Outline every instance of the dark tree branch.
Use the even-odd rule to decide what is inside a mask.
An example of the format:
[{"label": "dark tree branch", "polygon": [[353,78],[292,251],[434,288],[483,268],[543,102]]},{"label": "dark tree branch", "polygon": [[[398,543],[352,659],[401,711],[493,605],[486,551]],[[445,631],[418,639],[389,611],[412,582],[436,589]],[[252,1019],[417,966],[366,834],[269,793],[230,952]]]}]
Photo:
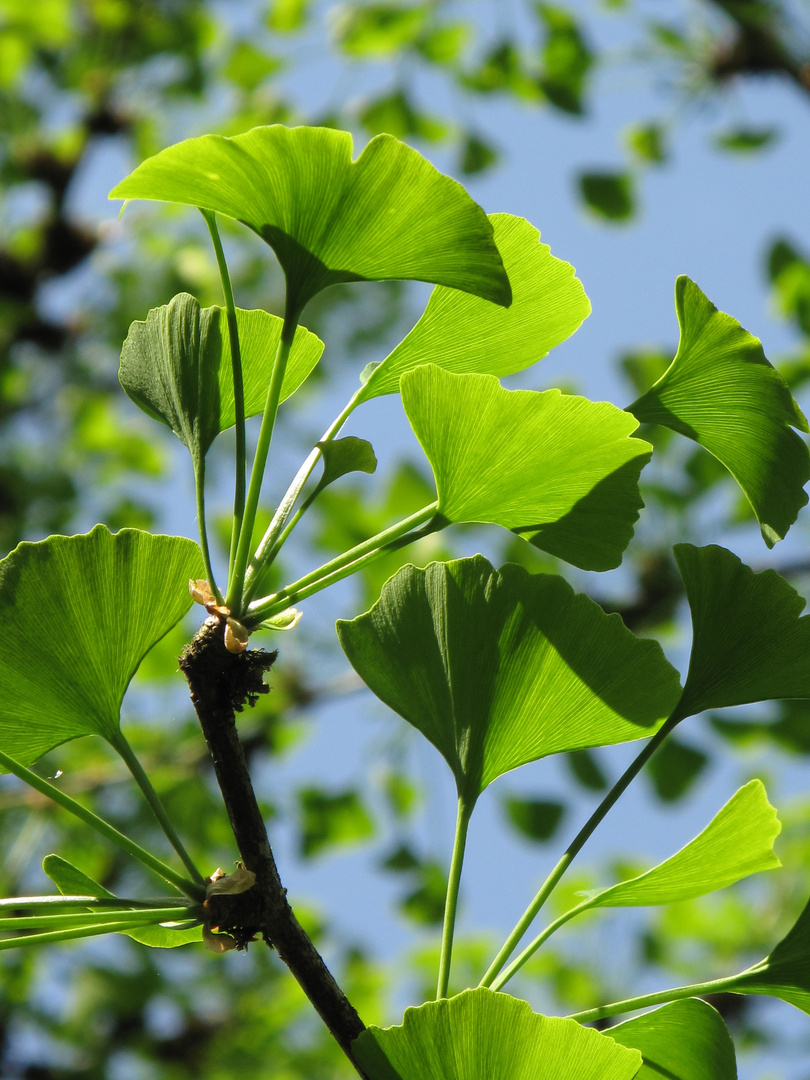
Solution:
[{"label": "dark tree branch", "polygon": [[253,705],[258,695],[268,692],[262,677],[275,660],[277,654],[251,650],[236,655],[225,650],[222,626],[204,625],[184,651],[178,662],[189,683],[192,699],[212,760],[241,858],[246,868],[256,873],[256,885],[239,896],[210,897],[209,905],[216,904],[216,925],[232,933],[241,945],[259,932],[289,968],[334,1038],[356,1067],[349,1046],[364,1029],[362,1021],[334,979],[287,902],[236,729],[235,714],[247,703]]}]

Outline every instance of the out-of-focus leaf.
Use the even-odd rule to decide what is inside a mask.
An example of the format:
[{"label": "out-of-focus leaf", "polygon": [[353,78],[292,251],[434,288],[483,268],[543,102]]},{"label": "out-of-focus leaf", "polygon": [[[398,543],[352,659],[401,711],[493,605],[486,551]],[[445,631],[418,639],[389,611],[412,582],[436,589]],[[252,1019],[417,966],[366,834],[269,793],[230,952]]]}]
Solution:
[{"label": "out-of-focus leaf", "polygon": [[720,1014],[704,1000],[694,998],[673,1003],[608,1029],[606,1034],[622,1045],[640,1050],[645,1062],[634,1080],[737,1080],[736,1060],[733,1042]]},{"label": "out-of-focus leaf", "polygon": [[659,124],[652,123],[648,124],[633,125],[624,132],[624,141],[633,158],[643,165],[656,165],[661,164],[666,160],[667,154],[664,130]]},{"label": "out-of-focus leaf", "polygon": [[460,795],[471,804],[492,780],[509,770],[552,753],[631,740],[653,734],[673,708],[679,692],[677,677],[656,643],[635,638],[616,615],[607,617],[600,607],[555,575],[529,575],[523,568],[508,564],[496,572],[482,556],[418,569],[406,566],[386,584],[379,601],[367,614],[337,624],[339,641],[356,671],[376,695],[418,729],[438,748],[452,769]]},{"label": "out-of-focus leaf", "polygon": [[[146,413],[168,425],[188,448],[195,462],[202,460],[217,435],[235,423],[234,387],[230,341],[226,310],[220,307],[201,308],[197,300],[188,294],[179,294],[168,304],[150,311],[146,320],[133,322],[122,348],[119,375],[124,390]],[[246,417],[260,414],[264,408],[283,320],[264,311],[237,309]],[[323,350],[323,342],[303,327],[297,327],[282,385],[280,400],[286,400],[301,384],[316,365]]]},{"label": "out-of-focus leaf", "polygon": [[782,378],[766,359],[760,343],[730,316],[719,311],[691,280],[681,275],[676,282],[676,306],[681,332],[679,349],[669,368],[650,390],[627,408],[642,422],[661,424],[694,440],[720,460],[737,480],[756,514],[765,541],[770,548],[783,537],[808,499],[802,488],[810,477],[810,456],[805,444],[792,428],[807,432],[809,425]]},{"label": "out-of-focus leaf", "polygon": [[417,886],[400,901],[400,907],[403,913],[417,924],[432,926],[440,925],[443,920],[447,887],[447,877],[444,868],[437,863],[429,861],[419,863],[417,870]]},{"label": "out-of-focus leaf", "polygon": [[281,59],[260,50],[248,41],[239,41],[233,47],[223,70],[225,77],[244,90],[251,91],[284,66]]},{"label": "out-of-focus leaf", "polygon": [[415,43],[418,50],[428,61],[441,66],[455,63],[472,36],[472,28],[469,24],[462,22],[453,23],[449,22],[426,29]]},{"label": "out-of-focus leaf", "polygon": [[154,535],[129,529],[113,534],[99,524],[88,535],[54,536],[37,543],[21,543],[0,565],[0,604],[7,629],[0,658],[0,750],[25,765],[66,740],[95,733],[114,743],[119,732],[119,714],[124,693],[144,654],[176,624],[192,605],[187,581],[204,573],[198,545],[184,538]]},{"label": "out-of-focus leaf", "polygon": [[438,494],[438,512],[449,522],[476,522],[497,524],[514,531],[534,545],[583,569],[604,570],[618,566],[642,504],[637,480],[651,453],[649,444],[631,436],[637,425],[608,402],[595,403],[554,390],[542,392],[504,390],[494,376],[473,374],[456,375],[430,364],[405,373],[399,383],[406,414],[433,468]]},{"label": "out-of-focus leaf", "polygon": [[739,128],[720,133],[715,136],[715,145],[720,149],[732,152],[745,154],[755,152],[773,144],[778,138],[780,133],[778,128],[774,127],[766,128]]},{"label": "out-of-focus leaf", "polygon": [[352,1052],[370,1080],[493,1080],[497,1077],[507,1077],[511,1080],[632,1080],[641,1065],[641,1053],[620,1046],[607,1036],[566,1019],[545,1017],[533,1012],[527,1002],[480,988],[406,1010],[402,1026],[389,1028],[369,1027],[352,1044]]},{"label": "out-of-focus leaf", "polygon": [[633,179],[630,173],[587,172],[580,174],[578,182],[581,197],[588,208],[601,219],[616,222],[628,221],[633,217],[636,211]]},{"label": "out-of-focus leaf", "polygon": [[353,844],[365,839],[374,834],[374,823],[356,791],[352,790],[331,793],[315,788],[309,787],[299,791],[300,837],[300,851],[303,856],[311,857],[331,848]]},{"label": "out-of-focus leaf", "polygon": [[708,756],[702,751],[671,735],[656,752],[646,766],[646,773],[659,799],[665,802],[674,801],[682,797],[693,785],[708,763]]},{"label": "out-of-focus leaf", "polygon": [[350,56],[363,57],[385,57],[414,45],[420,37],[429,17],[430,4],[372,3],[361,5],[345,5],[339,10],[334,29],[336,39],[341,48]]},{"label": "out-of-focus leaf", "polygon": [[674,548],[692,614],[693,640],[688,674],[678,712],[686,716],[706,710],[773,699],[810,697],[810,616],[799,617],[806,603],[787,581],[771,569],[756,574],[729,551],[717,546],[698,548],[682,543]]},{"label": "out-of-focus leaf", "polygon": [[522,836],[536,842],[546,842],[554,836],[564,816],[565,808],[561,802],[523,798],[515,796],[506,797],[503,804],[510,822]]},{"label": "out-of-focus leaf", "polygon": [[536,3],[535,9],[545,28],[545,39],[541,54],[543,69],[538,82],[549,102],[562,111],[580,116],[584,111],[583,94],[586,78],[594,60],[593,55],[586,42],[580,25],[567,9],[548,3]]},{"label": "out-of-focus leaf", "polygon": [[[481,173],[496,163],[499,157],[498,150],[489,142],[471,132],[466,138],[462,146],[461,157],[459,168],[466,175],[473,175]],[[510,282],[514,290],[514,282],[510,275]]]},{"label": "out-of-focus leaf", "polygon": [[552,256],[549,247],[538,243],[541,234],[525,219],[504,214],[490,215],[494,236],[512,287],[512,305],[505,309],[454,289],[438,287],[432,293],[424,313],[408,335],[368,376],[358,401],[398,391],[402,375],[420,365],[432,364],[456,373],[474,372],[500,376],[515,373],[533,364],[576,331],[590,312],[590,303],[570,264]]},{"label": "out-of-focus leaf", "polygon": [[503,306],[511,303],[511,290],[485,214],[457,182],[441,174],[418,153],[389,135],[377,136],[353,162],[351,135],[332,129],[272,125],[229,138],[211,134],[179,143],[148,159],[111,191],[110,199],[144,198],[187,204],[233,217],[251,228],[273,248],[286,275],[288,311],[296,314],[322,289],[340,282],[393,278],[423,280],[469,291]]},{"label": "out-of-focus leaf", "polygon": [[588,790],[599,792],[607,791],[608,781],[594,753],[589,750],[583,749],[574,751],[567,755],[566,762],[571,772],[578,782]]},{"label": "out-of-focus leaf", "polygon": [[373,99],[360,111],[359,119],[364,129],[373,136],[385,133],[400,138],[418,138],[428,141],[440,141],[447,135],[447,124],[420,111],[401,88],[389,95]]},{"label": "out-of-focus leaf", "polygon": [[267,16],[267,24],[271,30],[281,33],[291,33],[300,29],[305,23],[311,0],[270,0],[269,10]]}]

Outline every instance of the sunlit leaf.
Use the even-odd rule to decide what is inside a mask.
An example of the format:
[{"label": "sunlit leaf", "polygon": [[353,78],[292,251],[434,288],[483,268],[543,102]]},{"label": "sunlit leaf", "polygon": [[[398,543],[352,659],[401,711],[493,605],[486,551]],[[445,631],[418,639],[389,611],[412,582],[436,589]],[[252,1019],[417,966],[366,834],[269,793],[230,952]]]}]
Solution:
[{"label": "sunlit leaf", "polygon": [[352,1052],[370,1080],[492,1080],[503,1077],[512,1080],[631,1080],[639,1070],[641,1053],[620,1046],[611,1038],[566,1019],[545,1017],[533,1012],[527,1003],[507,995],[480,988],[406,1010],[402,1026],[389,1028],[369,1027],[352,1044]]},{"label": "sunlit leaf", "polygon": [[734,1046],[723,1019],[713,1007],[701,999],[693,998],[673,1003],[608,1029],[605,1034],[622,1045],[640,1050],[645,1061],[635,1080],[738,1080]]},{"label": "sunlit leaf", "polygon": [[786,936],[765,959],[739,975],[724,988],[734,993],[767,995],[779,998],[810,1014],[810,904],[808,902],[796,923]]},{"label": "sunlit leaf", "polygon": [[21,543],[0,565],[0,603],[5,627],[3,648],[0,654],[0,750],[26,765],[56,745],[79,736],[97,734],[114,741],[119,728],[119,713],[123,695],[144,654],[179,621],[191,605],[187,580],[201,577],[204,571],[198,546],[188,539],[125,530],[113,535],[101,524],[85,535],[54,536],[37,543]]},{"label": "sunlit leaf", "polygon": [[438,494],[438,512],[451,522],[480,522],[497,524],[513,530],[534,545],[584,569],[603,570],[618,566],[642,504],[637,480],[651,453],[649,444],[631,436],[637,425],[627,414],[605,402],[596,403],[555,390],[541,392],[504,390],[493,375],[455,375],[430,364],[406,373],[401,380],[401,391],[406,414],[433,468]]},{"label": "sunlit leaf", "polygon": [[806,445],[792,428],[808,432],[807,422],[782,378],[766,359],[760,342],[730,316],[719,311],[690,279],[682,276],[677,279],[675,297],[681,336],[678,352],[669,368],[650,390],[627,408],[642,422],[660,424],[694,440],[720,460],[737,480],[756,514],[764,539],[770,548],[783,537],[808,499],[802,488],[810,477],[810,459]]},{"label": "sunlit leaf", "polygon": [[594,894],[590,899],[593,906],[604,907],[660,905],[693,898],[724,888],[749,875],[779,867],[781,863],[773,851],[773,843],[781,828],[774,808],[769,804],[762,781],[754,779],[737,791],[701,833],[670,858],[641,875]]},{"label": "sunlit leaf", "polygon": [[339,45],[351,56],[364,57],[381,57],[390,55],[415,44],[430,17],[429,4],[372,3],[361,5],[347,5],[338,10],[335,26],[335,36]]},{"label": "sunlit leaf", "polygon": [[[44,857],[42,869],[63,895],[81,895],[112,899],[116,899],[115,895],[60,856],[52,854]],[[195,941],[202,941],[202,929],[200,925],[183,929],[174,929],[160,925],[148,926],[125,932],[129,936],[139,942],[153,947],[172,948]],[[170,906],[167,904],[160,904],[155,906]]]},{"label": "sunlit leaf", "polygon": [[[123,389],[145,412],[168,425],[188,448],[196,461],[204,457],[217,435],[235,423],[234,389],[230,340],[226,310],[220,307],[201,308],[196,298],[184,293],[175,296],[169,304],[150,311],[146,320],[133,322],[122,349],[119,376]],[[263,310],[237,310],[246,417],[263,412],[283,320]],[[313,370],[323,350],[323,342],[301,326],[297,328],[282,386],[281,401],[290,396]]]},{"label": "sunlit leaf", "polygon": [[688,675],[678,712],[686,716],[705,710],[773,699],[810,697],[810,616],[799,617],[806,603],[786,580],[772,570],[755,573],[728,550],[714,545],[702,548],[680,543],[674,550],[692,613],[693,639]]},{"label": "sunlit leaf", "polygon": [[274,249],[287,277],[288,310],[297,315],[311,296],[338,282],[394,278],[423,280],[471,292],[499,304],[509,305],[511,290],[485,214],[457,182],[442,174],[416,152],[387,134],[376,137],[353,162],[351,135],[329,128],[271,126],[256,128],[233,138],[209,135],[183,141],[146,160],[111,192],[110,198],[144,198],[188,204],[234,217],[255,231]]},{"label": "sunlit leaf", "polygon": [[528,762],[558,752],[637,739],[653,734],[675,704],[679,691],[677,676],[654,641],[635,639],[617,615],[608,616],[588,597],[576,594],[558,575],[530,575],[524,568],[508,564],[497,572],[482,556],[432,565],[422,570],[407,565],[387,583],[378,602],[367,614],[337,624],[339,640],[352,665],[374,693],[420,731],[437,747],[452,768],[460,794],[471,803],[495,777]]},{"label": "sunlit leaf", "polygon": [[539,231],[526,220],[506,214],[490,215],[496,241],[512,286],[512,305],[505,310],[469,294],[439,286],[433,291],[423,315],[403,341],[370,373],[359,400],[399,391],[400,376],[422,364],[434,364],[454,373],[473,372],[501,376],[516,373],[540,360],[557,345],[573,334],[590,312],[590,303],[570,264],[552,256],[548,246],[539,244]]}]

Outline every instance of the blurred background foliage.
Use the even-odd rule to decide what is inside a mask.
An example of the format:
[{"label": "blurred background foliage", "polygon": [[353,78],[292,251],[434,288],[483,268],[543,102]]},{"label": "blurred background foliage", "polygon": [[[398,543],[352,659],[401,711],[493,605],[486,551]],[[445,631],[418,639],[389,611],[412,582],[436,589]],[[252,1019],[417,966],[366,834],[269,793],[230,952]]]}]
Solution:
[{"label": "blurred background foliage", "polygon": [[[509,166],[509,152],[476,123],[476,105],[488,96],[579,122],[585,159],[598,73],[623,64],[660,87],[661,115],[616,130],[622,165],[580,171],[570,192],[599,223],[634,222],[648,169],[664,169],[695,113],[743,82],[782,79],[810,106],[810,18],[803,0],[706,0],[565,2],[321,2],[297,0],[0,0],[0,555],[24,539],[87,528],[95,521],[193,534],[191,499],[169,486],[186,475],[171,437],[132,410],[117,386],[117,356],[130,322],[184,289],[206,304],[220,302],[215,267],[194,216],[165,207],[138,230],[139,210],[127,211],[127,228],[93,219],[108,187],[138,161],[172,141],[209,131],[230,134],[274,122],[330,124],[353,130],[359,143],[383,131],[450,156],[459,179]],[[0,1075],[11,1078],[323,1078],[350,1074],[289,977],[266,948],[217,959],[192,946],[164,954],[118,939],[37,952],[3,953],[0,987]],[[418,822],[430,800],[402,733],[387,735],[328,787],[297,776],[282,782],[286,760],[311,735],[312,719],[359,689],[336,655],[330,621],[305,620],[273,672],[273,691],[240,725],[269,822],[289,838],[289,858],[318,862],[347,847],[366,851],[389,903],[379,915],[409,926],[411,947],[394,962],[331,926],[328,895],[312,905],[301,896],[303,917],[366,1022],[391,1022],[403,1005],[431,992],[446,873]],[[782,875],[713,898],[645,914],[623,942],[613,914],[587,923],[571,945],[564,934],[526,966],[519,991],[549,1009],[579,1009],[675,981],[691,981],[762,956],[801,907],[810,887],[810,805],[799,799],[786,809]],[[127,731],[202,867],[233,864],[233,844],[175,663],[191,623],[163,640],[139,673],[127,702]],[[660,453],[642,484],[654,527],[632,544],[620,591],[597,597],[637,632],[671,635],[682,596],[669,545],[698,537],[701,509],[719,491],[731,525],[746,513],[722,469],[701,450],[646,431]],[[649,799],[677,803],[718,757],[737,755],[741,769],[796,763],[810,754],[810,714],[800,703],[776,711],[709,718],[711,749],[678,736],[655,757],[645,777]],[[7,779],[0,790],[3,895],[48,891],[38,862],[53,849],[117,892],[150,889],[133,868],[30,792]],[[303,404],[343,399],[339,384],[404,334],[418,311],[413,290],[388,282],[372,291],[334,288],[308,310],[307,324],[328,341],[332,383],[320,368]],[[348,480],[318,500],[302,561],[344,549],[425,502],[426,475],[408,460],[393,460],[369,487]],[[566,761],[565,797],[504,787],[499,821],[530,854],[560,835],[580,804],[613,781],[612,759],[583,751]],[[60,748],[38,766],[145,843],[162,844],[116,761],[100,746],[86,740]],[[773,236],[763,266],[763,285],[794,337],[792,352],[772,359],[796,390],[810,377],[810,257],[794,236]],[[222,223],[239,304],[277,310],[282,297],[279,273],[238,229]],[[809,1041],[774,1025],[766,1002],[734,999],[718,1002],[743,1047]],[[452,555],[453,539],[443,536],[371,567],[353,592],[355,610],[373,601],[398,564]],[[780,128],[751,125],[737,115],[715,139],[718,154],[768,154]],[[672,356],[646,345],[617,359],[630,394],[647,388]],[[459,944],[454,979],[459,987],[480,978],[492,941],[472,937]],[[283,431],[291,466],[320,432],[295,408]],[[634,43],[615,52],[596,45],[592,19],[622,19]],[[500,539],[496,556],[547,570],[555,564],[520,541]],[[556,903],[595,883],[596,870],[574,872]],[[426,74],[448,88],[428,109],[422,87]],[[329,84],[326,107],[308,105],[307,85]],[[798,587],[807,582],[808,564],[783,566]],[[228,534],[227,493],[222,499],[222,537]]]}]

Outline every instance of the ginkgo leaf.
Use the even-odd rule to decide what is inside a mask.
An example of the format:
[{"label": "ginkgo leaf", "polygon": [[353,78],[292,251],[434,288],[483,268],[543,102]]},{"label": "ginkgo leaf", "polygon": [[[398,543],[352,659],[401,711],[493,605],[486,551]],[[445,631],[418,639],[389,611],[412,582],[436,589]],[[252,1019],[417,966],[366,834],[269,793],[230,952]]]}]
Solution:
[{"label": "ginkgo leaf", "polygon": [[755,779],[738,790],[702,832],[673,856],[639,876],[595,893],[588,898],[590,906],[603,907],[659,905],[694,898],[726,887],[751,874],[776,868],[782,865],[773,850],[773,843],[781,828],[774,807],[769,804],[762,781]]},{"label": "ginkgo leaf", "polygon": [[799,617],[806,603],[785,579],[772,570],[755,573],[728,550],[714,545],[701,548],[682,543],[673,548],[692,613],[693,639],[688,675],[678,712],[686,716],[706,710],[772,699],[810,697],[810,616]]},{"label": "ginkgo leaf", "polygon": [[324,461],[323,474],[318,486],[320,490],[349,472],[358,471],[373,474],[377,466],[377,460],[371,444],[366,440],[351,436],[316,444],[322,453]]},{"label": "ginkgo leaf", "polygon": [[490,1080],[507,1077],[511,1080],[631,1080],[637,1073],[642,1061],[640,1051],[620,1046],[612,1038],[567,1019],[546,1017],[533,1012],[527,1002],[479,987],[448,999],[429,1002],[417,1008],[406,1009],[401,1026],[388,1028],[368,1027],[351,1045],[352,1053],[370,1080]]},{"label": "ginkgo leaf", "polygon": [[229,138],[211,134],[177,143],[145,161],[110,193],[110,198],[139,198],[177,202],[228,215],[250,227],[274,249],[287,278],[288,310],[296,316],[315,293],[338,282],[387,279],[417,279],[460,289],[505,306],[511,302],[510,286],[485,213],[456,181],[440,173],[418,153],[389,135],[376,136],[353,162],[351,134],[331,129],[272,125]]},{"label": "ginkgo leaf", "polygon": [[681,336],[678,352],[669,368],[648,392],[627,408],[642,422],[660,424],[691,438],[719,459],[737,480],[755,512],[765,541],[770,548],[783,537],[808,499],[802,488],[810,477],[810,456],[806,445],[792,428],[807,432],[809,425],[782,378],[766,359],[760,342],[728,315],[719,311],[690,279],[682,276],[677,279],[675,297]]},{"label": "ginkgo leaf", "polygon": [[810,901],[790,931],[766,958],[746,971],[727,981],[723,988],[733,993],[770,995],[779,998],[810,1014]]},{"label": "ginkgo leaf", "polygon": [[353,666],[373,692],[436,745],[452,769],[460,795],[471,804],[494,778],[523,764],[556,752],[633,740],[653,734],[668,715],[679,696],[678,677],[655,642],[635,638],[616,615],[607,616],[599,606],[555,575],[532,575],[517,565],[507,565],[496,571],[482,556],[419,568],[405,566],[385,586],[378,602],[365,615],[336,624],[340,643]]},{"label": "ginkgo leaf", "polygon": [[406,414],[433,468],[438,494],[438,513],[450,522],[489,522],[511,529],[538,547],[584,569],[604,570],[618,566],[642,504],[638,489],[638,476],[652,454],[649,444],[631,436],[638,424],[630,415],[608,403],[596,403],[555,390],[543,392],[504,390],[494,376],[474,374],[456,375],[427,364],[403,375],[400,386]]},{"label": "ginkgo leaf", "polygon": [[734,1045],[721,1015],[704,1000],[692,998],[673,1003],[607,1029],[606,1034],[621,1045],[640,1050],[645,1061],[635,1080],[738,1080]]},{"label": "ginkgo leaf", "polygon": [[[217,435],[235,423],[234,385],[227,313],[223,307],[201,308],[198,300],[184,292],[174,297],[169,304],[149,311],[147,320],[132,322],[121,352],[119,379],[127,394],[148,414],[168,425],[189,449],[196,463],[204,457]],[[264,408],[283,320],[264,311],[236,309],[246,417],[260,414]],[[279,400],[287,399],[309,375],[321,356],[324,342],[302,327],[297,327],[285,373]]]},{"label": "ginkgo leaf", "polygon": [[544,357],[550,350],[574,333],[590,312],[590,303],[571,265],[552,256],[548,246],[539,244],[539,231],[526,220],[506,214],[490,215],[496,241],[512,286],[513,301],[509,309],[500,308],[470,294],[440,286],[433,291],[423,315],[402,342],[369,374],[357,402],[398,391],[401,375],[419,365],[430,363],[456,373],[473,372],[502,376],[520,371]]},{"label": "ginkgo leaf", "polygon": [[[69,862],[58,855],[52,854],[44,857],[42,867],[44,872],[57,887],[63,895],[83,895],[111,899],[117,899],[114,894],[102,886]],[[124,932],[129,936],[143,944],[153,947],[172,948],[192,942],[202,940],[202,926],[175,928],[159,925],[142,927]],[[169,906],[167,901],[156,901],[154,906],[162,908]]]},{"label": "ginkgo leaf", "polygon": [[129,528],[113,535],[101,524],[85,535],[54,536],[37,543],[22,543],[0,563],[0,603],[5,627],[3,648],[0,652],[0,750],[26,765],[60,743],[83,735],[97,734],[114,741],[119,730],[119,712],[125,690],[145,653],[182,618],[192,604],[187,581],[201,577],[204,571],[198,546],[186,538],[154,535]]}]

